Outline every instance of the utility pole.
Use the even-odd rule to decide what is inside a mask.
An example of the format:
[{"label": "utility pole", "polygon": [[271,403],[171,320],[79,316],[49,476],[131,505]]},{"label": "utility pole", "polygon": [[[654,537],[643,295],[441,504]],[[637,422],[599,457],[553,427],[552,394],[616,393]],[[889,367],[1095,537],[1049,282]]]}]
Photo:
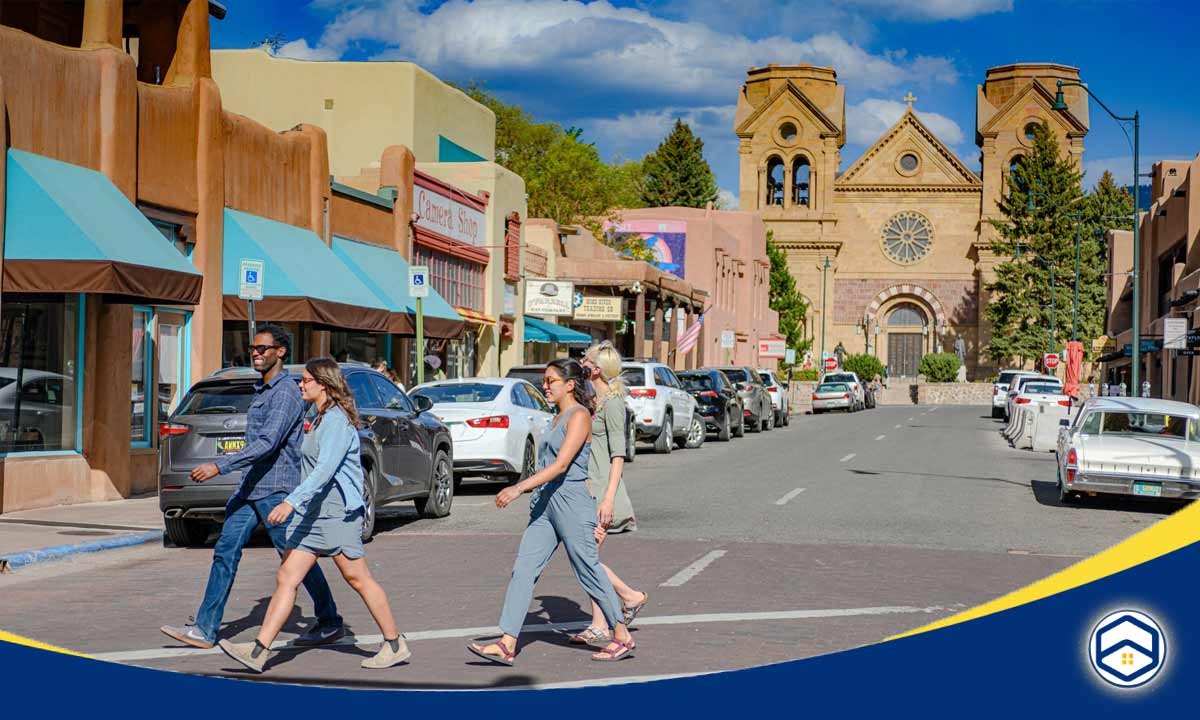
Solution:
[{"label": "utility pole", "polygon": [[826,339],[827,297],[827,273],[831,266],[829,256],[825,255],[822,271],[822,299],[821,312],[822,316],[821,327],[821,369],[824,369],[826,346]]}]

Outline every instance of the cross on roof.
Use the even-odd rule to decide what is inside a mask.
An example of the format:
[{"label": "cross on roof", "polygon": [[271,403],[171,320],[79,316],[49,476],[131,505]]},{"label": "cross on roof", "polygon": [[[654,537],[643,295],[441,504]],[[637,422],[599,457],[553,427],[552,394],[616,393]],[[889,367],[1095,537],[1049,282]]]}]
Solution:
[{"label": "cross on roof", "polygon": [[916,102],[918,98],[911,93],[911,90],[902,100],[907,103],[909,109],[911,109],[914,102]]}]

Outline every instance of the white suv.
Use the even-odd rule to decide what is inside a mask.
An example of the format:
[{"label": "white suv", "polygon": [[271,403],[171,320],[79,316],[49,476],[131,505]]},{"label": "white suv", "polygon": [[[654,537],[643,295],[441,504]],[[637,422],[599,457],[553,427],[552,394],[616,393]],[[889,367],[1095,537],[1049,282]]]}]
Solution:
[{"label": "white suv", "polygon": [[705,440],[705,424],[698,411],[695,399],[684,387],[673,371],[666,365],[652,361],[623,363],[622,378],[629,389],[628,405],[633,410],[637,437],[653,441],[657,453],[670,453],[677,442],[679,447],[698,448]]},{"label": "white suv", "polygon": [[773,370],[765,369],[758,369],[759,374],[770,396],[775,416],[773,425],[780,427],[790,425],[790,412],[789,389],[787,385],[779,381]]},{"label": "white suv", "polygon": [[1002,370],[999,374],[997,381],[993,383],[992,412],[992,418],[1007,418],[1007,401],[1008,393],[1013,382],[1021,376],[1036,376],[1040,373],[1032,371],[1018,370]]}]

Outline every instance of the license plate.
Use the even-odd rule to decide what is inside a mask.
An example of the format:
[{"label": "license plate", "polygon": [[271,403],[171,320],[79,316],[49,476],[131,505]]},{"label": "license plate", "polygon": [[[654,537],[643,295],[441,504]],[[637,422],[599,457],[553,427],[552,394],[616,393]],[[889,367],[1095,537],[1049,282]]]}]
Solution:
[{"label": "license plate", "polygon": [[246,443],[244,436],[243,438],[222,438],[217,440],[217,455],[226,455],[235,454],[242,451],[245,447]]},{"label": "license plate", "polygon": [[1158,497],[1162,496],[1162,487],[1161,483],[1153,482],[1134,482],[1133,489],[1134,494],[1139,495]]}]

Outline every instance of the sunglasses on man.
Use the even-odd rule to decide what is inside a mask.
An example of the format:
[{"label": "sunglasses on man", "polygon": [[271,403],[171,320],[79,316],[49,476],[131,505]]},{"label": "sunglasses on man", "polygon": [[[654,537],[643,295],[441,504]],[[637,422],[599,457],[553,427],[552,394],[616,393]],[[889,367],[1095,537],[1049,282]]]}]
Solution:
[{"label": "sunglasses on man", "polygon": [[273,349],[277,349],[281,346],[275,345],[249,345],[249,351],[253,354],[257,354],[261,355],[265,354],[267,350]]}]

